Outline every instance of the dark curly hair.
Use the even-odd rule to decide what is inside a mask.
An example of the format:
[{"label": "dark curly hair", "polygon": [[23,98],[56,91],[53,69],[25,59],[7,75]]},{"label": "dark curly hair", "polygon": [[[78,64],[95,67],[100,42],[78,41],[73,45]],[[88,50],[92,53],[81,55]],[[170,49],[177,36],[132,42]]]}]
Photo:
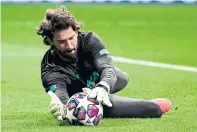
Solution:
[{"label": "dark curly hair", "polygon": [[47,9],[46,14],[39,27],[39,28],[36,29],[37,34],[42,36],[43,38],[43,43],[47,45],[50,45],[49,41],[48,43],[48,38],[52,40],[53,36],[53,34],[56,30],[60,30],[69,28],[70,26],[72,27],[74,31],[79,31],[82,26],[82,24],[78,21],[76,19],[65,7],[61,6],[54,9]]}]

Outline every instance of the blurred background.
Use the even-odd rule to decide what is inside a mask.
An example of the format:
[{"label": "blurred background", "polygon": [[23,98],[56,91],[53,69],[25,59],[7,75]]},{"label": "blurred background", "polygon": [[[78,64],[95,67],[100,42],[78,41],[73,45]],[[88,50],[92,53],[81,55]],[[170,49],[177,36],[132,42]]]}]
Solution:
[{"label": "blurred background", "polygon": [[[160,132],[165,131],[177,131],[181,132],[192,131],[196,131],[197,125],[196,119],[197,113],[196,106],[197,108],[197,75],[196,71],[197,65],[197,0],[105,0],[23,0],[1,0],[1,55],[2,73],[1,86],[2,96],[1,94],[2,107],[1,111],[2,115],[2,131],[12,132],[33,131],[106,131],[152,131],[156,131]],[[154,119],[141,120],[139,119],[104,119],[98,127],[59,127],[58,124],[49,113],[47,108],[50,100],[42,87],[40,76],[40,63],[43,55],[49,47],[44,45],[41,37],[36,34],[35,29],[39,25],[45,14],[47,8],[54,8],[62,4],[71,11],[75,17],[83,23],[83,31],[93,31],[101,37],[107,48],[113,56],[118,57],[127,58],[120,63],[115,58],[115,65],[130,75],[130,81],[126,89],[116,94],[124,97],[149,99],[156,98],[167,98],[173,101],[173,109],[168,115],[164,115],[160,120]],[[169,69],[158,67],[150,67],[147,62],[151,62],[162,63],[181,66],[187,66],[193,70],[188,71]],[[136,62],[128,65],[128,61],[138,60]],[[137,62],[141,61],[146,65]]]}]

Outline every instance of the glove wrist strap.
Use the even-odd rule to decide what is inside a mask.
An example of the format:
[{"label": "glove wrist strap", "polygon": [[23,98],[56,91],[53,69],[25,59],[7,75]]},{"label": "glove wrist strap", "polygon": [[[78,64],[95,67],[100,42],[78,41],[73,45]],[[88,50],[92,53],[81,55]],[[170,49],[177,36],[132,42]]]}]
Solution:
[{"label": "glove wrist strap", "polygon": [[96,87],[101,86],[103,88],[109,93],[110,89],[110,85],[106,82],[104,81],[100,81],[96,86]]}]

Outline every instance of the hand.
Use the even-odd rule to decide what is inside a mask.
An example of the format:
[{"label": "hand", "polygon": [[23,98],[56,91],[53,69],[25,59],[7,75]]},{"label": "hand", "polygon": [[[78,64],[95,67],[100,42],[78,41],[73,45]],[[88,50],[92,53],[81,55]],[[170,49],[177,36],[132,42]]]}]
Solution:
[{"label": "hand", "polygon": [[62,121],[65,119],[66,115],[66,107],[60,100],[56,95],[57,94],[55,94],[51,91],[49,91],[48,94],[49,95],[51,99],[51,103],[49,105],[49,109],[51,113],[57,120]]},{"label": "hand", "polygon": [[95,88],[91,90],[92,89],[86,88],[81,89],[84,91],[82,92],[86,92],[84,93],[89,94],[89,97],[92,98],[96,98],[96,100],[97,100],[103,104],[109,106],[107,107],[112,107],[112,104],[109,100],[109,96],[107,91],[102,87],[95,87]]}]

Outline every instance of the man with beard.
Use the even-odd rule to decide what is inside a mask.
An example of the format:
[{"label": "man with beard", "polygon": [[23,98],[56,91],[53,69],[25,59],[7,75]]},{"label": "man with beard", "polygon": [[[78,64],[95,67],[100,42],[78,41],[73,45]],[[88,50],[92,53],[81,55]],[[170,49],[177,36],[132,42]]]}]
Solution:
[{"label": "man with beard", "polygon": [[65,7],[59,7],[55,9],[48,9],[45,16],[37,30],[37,34],[42,36],[45,44],[50,46],[49,50],[45,54],[41,63],[41,79],[46,92],[49,92],[52,97],[55,97],[51,101],[49,108],[53,116],[54,116],[59,120],[64,120],[66,113],[65,109],[67,101],[73,94],[84,91],[85,92],[90,91],[88,93],[91,98],[95,98],[103,104],[104,110],[104,118],[158,118],[162,116],[162,114],[167,112],[173,107],[170,101],[166,99],[156,99],[152,100],[132,99],[113,95],[127,86],[129,79],[128,74],[115,67],[111,55],[100,38],[95,33],[91,32],[80,31],[82,25]]}]

